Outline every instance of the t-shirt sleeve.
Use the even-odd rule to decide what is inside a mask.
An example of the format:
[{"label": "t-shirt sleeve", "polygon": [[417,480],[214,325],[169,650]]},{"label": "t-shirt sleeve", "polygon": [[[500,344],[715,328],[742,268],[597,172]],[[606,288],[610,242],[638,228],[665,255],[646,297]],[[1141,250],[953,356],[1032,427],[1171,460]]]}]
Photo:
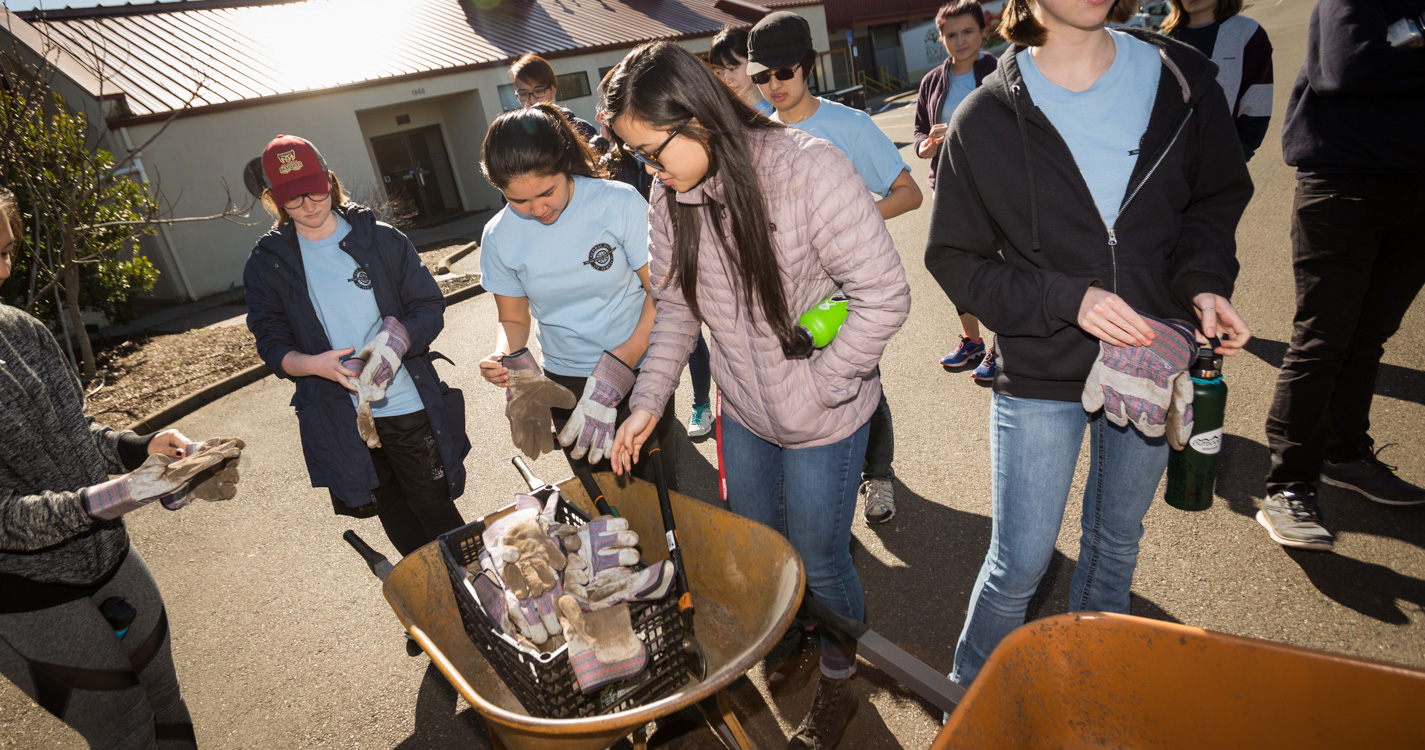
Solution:
[{"label": "t-shirt sleeve", "polygon": [[480,254],[481,284],[486,290],[494,294],[509,297],[526,297],[527,294],[514,270],[503,261],[500,244],[495,231],[486,231],[482,239]]},{"label": "t-shirt sleeve", "polygon": [[649,216],[650,206],[634,191],[620,191],[624,206],[624,231],[622,239],[623,249],[630,268],[636,271],[649,263]]},{"label": "t-shirt sleeve", "polygon": [[859,152],[854,160],[859,165],[868,165],[867,173],[862,175],[871,190],[882,197],[888,195],[892,185],[902,172],[910,169],[903,159],[892,140],[868,117],[859,118],[861,125],[855,148]]}]

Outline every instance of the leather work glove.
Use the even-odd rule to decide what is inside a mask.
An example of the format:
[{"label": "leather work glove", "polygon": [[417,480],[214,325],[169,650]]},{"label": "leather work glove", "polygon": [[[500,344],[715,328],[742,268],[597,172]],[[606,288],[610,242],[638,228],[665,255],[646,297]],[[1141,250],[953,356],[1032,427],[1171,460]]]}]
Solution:
[{"label": "leather work glove", "polygon": [[199,474],[221,462],[223,458],[214,452],[191,461],[160,455],[150,455],[141,466],[129,473],[81,490],[81,496],[89,513],[96,518],[110,520],[160,499],[170,501],[179,497]]},{"label": "leather work glove", "polygon": [[663,599],[671,589],[676,569],[671,561],[666,560],[641,570],[633,568],[639,561],[637,534],[629,529],[627,520],[610,516],[599,516],[583,527],[562,526],[552,530],[562,542],[567,553],[567,563],[564,573],[565,590],[576,598],[584,610],[602,609],[627,601],[651,601]]},{"label": "leather work glove", "polygon": [[540,505],[533,497],[528,497],[529,507],[520,507],[489,525],[482,533],[482,539],[505,586],[518,599],[540,596],[554,587],[560,581],[555,571],[564,570],[567,559],[560,549],[548,536],[539,521]]},{"label": "leather work glove", "polygon": [[1127,426],[1130,422],[1146,437],[1159,437],[1166,433],[1173,449],[1182,449],[1191,433],[1193,387],[1187,369],[1196,356],[1197,348],[1193,327],[1184,321],[1172,319],[1166,320],[1139,313],[1153,330],[1156,337],[1150,345],[1122,347],[1100,341],[1100,354],[1086,381],[1081,400],[1086,411],[1091,414],[1103,408],[1108,419],[1118,426]]},{"label": "leather work glove", "polygon": [[376,335],[352,356],[343,361],[348,373],[357,368],[357,375],[352,382],[356,387],[359,402],[357,424],[359,434],[368,447],[374,449],[382,446],[376,430],[370,404],[386,398],[386,390],[393,380],[410,345],[409,335],[404,325],[395,317],[386,315],[377,331]]},{"label": "leather work glove", "polygon": [[627,395],[635,383],[635,375],[632,369],[611,353],[604,351],[585,387],[583,395],[566,425],[559,435],[560,443],[566,447],[574,446],[570,455],[575,459],[587,456],[589,464],[596,464],[610,453],[615,429],[617,406]]},{"label": "leather work glove", "polygon": [[545,377],[528,348],[524,348],[501,358],[501,364],[509,370],[510,381],[507,390],[506,416],[510,423],[512,438],[516,448],[532,459],[555,449],[551,408],[572,409],[576,403],[574,395],[565,387]]},{"label": "leather work glove", "polygon": [[200,443],[189,443],[184,450],[184,456],[170,463],[169,471],[185,471],[189,462],[205,462],[208,455],[216,455],[221,458],[218,463],[203,469],[193,476],[183,491],[160,498],[164,507],[170,510],[177,510],[197,499],[213,502],[232,499],[236,495],[241,455],[246,443],[241,438],[216,438]]},{"label": "leather work glove", "polygon": [[642,672],[647,666],[648,656],[646,647],[633,631],[628,605],[624,604],[594,612],[583,612],[573,596],[564,596],[558,599],[558,612],[569,647],[570,662],[582,693],[587,694],[601,686],[627,678]]},{"label": "leather work glove", "polygon": [[547,653],[558,648],[562,643],[553,643],[561,632],[561,624],[555,611],[555,603],[559,590],[557,586],[540,596],[524,600],[519,599],[501,585],[497,575],[489,566],[493,565],[486,551],[481,551],[480,562],[484,570],[477,574],[467,570],[465,575],[476,595],[477,599],[495,625],[511,637],[522,638]]}]

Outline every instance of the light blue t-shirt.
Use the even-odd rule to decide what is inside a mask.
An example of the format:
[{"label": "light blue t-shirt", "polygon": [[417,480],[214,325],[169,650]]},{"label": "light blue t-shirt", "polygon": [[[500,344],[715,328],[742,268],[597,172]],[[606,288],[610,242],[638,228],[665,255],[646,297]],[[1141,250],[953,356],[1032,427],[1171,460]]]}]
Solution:
[{"label": "light blue t-shirt", "polygon": [[[308,292],[327,337],[335,350],[353,347],[358,351],[377,334],[382,322],[382,316],[376,301],[372,283],[366,272],[339,244],[351,231],[350,224],[337,214],[337,227],[331,235],[323,240],[313,241],[297,235]],[[398,416],[423,410],[424,406],[407,370],[403,366],[398,371],[383,400],[372,403],[372,414],[376,417]],[[353,407],[359,406],[356,394],[351,393]]]},{"label": "light blue t-shirt", "polygon": [[1017,62],[1030,95],[1065,140],[1086,182],[1107,227],[1113,228],[1137,160],[1156,94],[1162,65],[1156,47],[1122,32],[1109,30],[1115,42],[1115,57],[1109,69],[1086,91],[1072,92],[1050,82],[1038,69],[1027,49],[1017,54]]},{"label": "light blue t-shirt", "polygon": [[761,113],[770,117],[775,114],[775,107],[771,102],[765,99],[761,99],[754,107]]},{"label": "light blue t-shirt", "polygon": [[485,227],[481,245],[482,287],[497,295],[528,298],[533,318],[538,321],[538,339],[545,369],[560,375],[583,377],[590,375],[603,352],[625,342],[635,329],[647,297],[636,271],[648,264],[648,203],[628,184],[575,176],[573,197],[559,217],[550,226],[520,214],[507,205]]},{"label": "light blue t-shirt", "polygon": [[948,80],[945,100],[937,123],[949,123],[956,109],[969,95],[975,89],[975,74],[973,70],[963,75],[951,75]]},{"label": "light blue t-shirt", "polygon": [[[872,192],[884,197],[890,192],[891,185],[908,166],[891,140],[864,111],[851,108],[819,97],[819,106],[811,116],[804,120],[789,125],[832,143],[851,159],[857,171]],[[771,117],[778,122],[782,121],[779,113]]]}]

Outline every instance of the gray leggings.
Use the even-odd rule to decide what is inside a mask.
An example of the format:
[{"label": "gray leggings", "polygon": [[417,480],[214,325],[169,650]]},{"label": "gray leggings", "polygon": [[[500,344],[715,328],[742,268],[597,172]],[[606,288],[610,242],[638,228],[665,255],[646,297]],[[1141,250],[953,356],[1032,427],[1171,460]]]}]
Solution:
[{"label": "gray leggings", "polygon": [[[93,748],[175,748],[195,746],[190,715],[182,698],[174,666],[162,600],[153,577],[138,552],[131,546],[126,559],[110,582],[92,596],[42,610],[0,615],[0,673],[83,736]],[[110,597],[123,597],[137,612],[122,641],[100,611],[100,604]]]}]

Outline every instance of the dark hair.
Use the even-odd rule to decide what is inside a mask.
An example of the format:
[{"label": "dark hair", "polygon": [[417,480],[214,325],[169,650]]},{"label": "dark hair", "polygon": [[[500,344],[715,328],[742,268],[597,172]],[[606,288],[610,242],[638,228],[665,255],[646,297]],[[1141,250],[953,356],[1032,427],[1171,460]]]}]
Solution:
[{"label": "dark hair", "polygon": [[938,31],[943,33],[943,23],[954,17],[973,15],[982,31],[986,28],[985,14],[981,5],[977,0],[951,0],[940,7],[935,17],[935,24]]},{"label": "dark hair", "polygon": [[[274,227],[290,222],[291,218],[286,209],[277,203],[273,194],[269,188],[264,187],[261,198],[262,206],[274,219]],[[334,172],[328,171],[331,204],[333,208],[346,204],[350,200],[341,182]]]},{"label": "dark hair", "polygon": [[[1029,47],[1041,47],[1047,42],[1048,31],[1034,16],[1028,0],[1006,0],[999,27],[998,33],[1011,43]],[[1106,19],[1107,23],[1123,23],[1129,20],[1139,7],[1139,0],[1114,0]]]},{"label": "dark hair", "polygon": [[[1188,23],[1188,14],[1182,4],[1182,0],[1170,0],[1170,9],[1160,29],[1163,34],[1169,34]],[[1243,6],[1243,0],[1218,0],[1214,10],[1214,21],[1223,21],[1242,12]]]},{"label": "dark hair", "polygon": [[549,63],[543,58],[532,53],[526,53],[517,59],[509,68],[509,74],[512,80],[524,80],[536,86],[556,86],[555,74]]},{"label": "dark hair", "polygon": [[491,125],[483,141],[481,169],[487,180],[498,189],[504,190],[512,180],[527,174],[546,176],[560,173],[590,177],[604,177],[605,173],[597,164],[597,156],[558,109],[546,103],[539,103],[530,107],[503,113]]},{"label": "dark hair", "polygon": [[710,44],[707,55],[708,60],[711,64],[728,67],[738,64],[739,60],[745,62],[748,56],[748,31],[744,29],[725,26],[714,36]]},{"label": "dark hair", "polygon": [[[782,128],[740,99],[697,58],[677,44],[663,41],[644,44],[624,58],[612,73],[606,95],[610,123],[629,116],[661,130],[684,126],[680,134],[699,142],[708,154],[708,177],[721,173],[725,206],[711,200],[695,205],[679,203],[668,187],[665,196],[674,235],[673,257],[667,277],[656,281],[662,287],[679,287],[692,312],[701,319],[696,294],[701,217],[704,213],[712,224],[737,288],[750,315],[759,310],[785,348],[796,344],[765,199],[748,145],[750,130]],[[731,225],[731,242],[724,234],[723,216]]]}]

